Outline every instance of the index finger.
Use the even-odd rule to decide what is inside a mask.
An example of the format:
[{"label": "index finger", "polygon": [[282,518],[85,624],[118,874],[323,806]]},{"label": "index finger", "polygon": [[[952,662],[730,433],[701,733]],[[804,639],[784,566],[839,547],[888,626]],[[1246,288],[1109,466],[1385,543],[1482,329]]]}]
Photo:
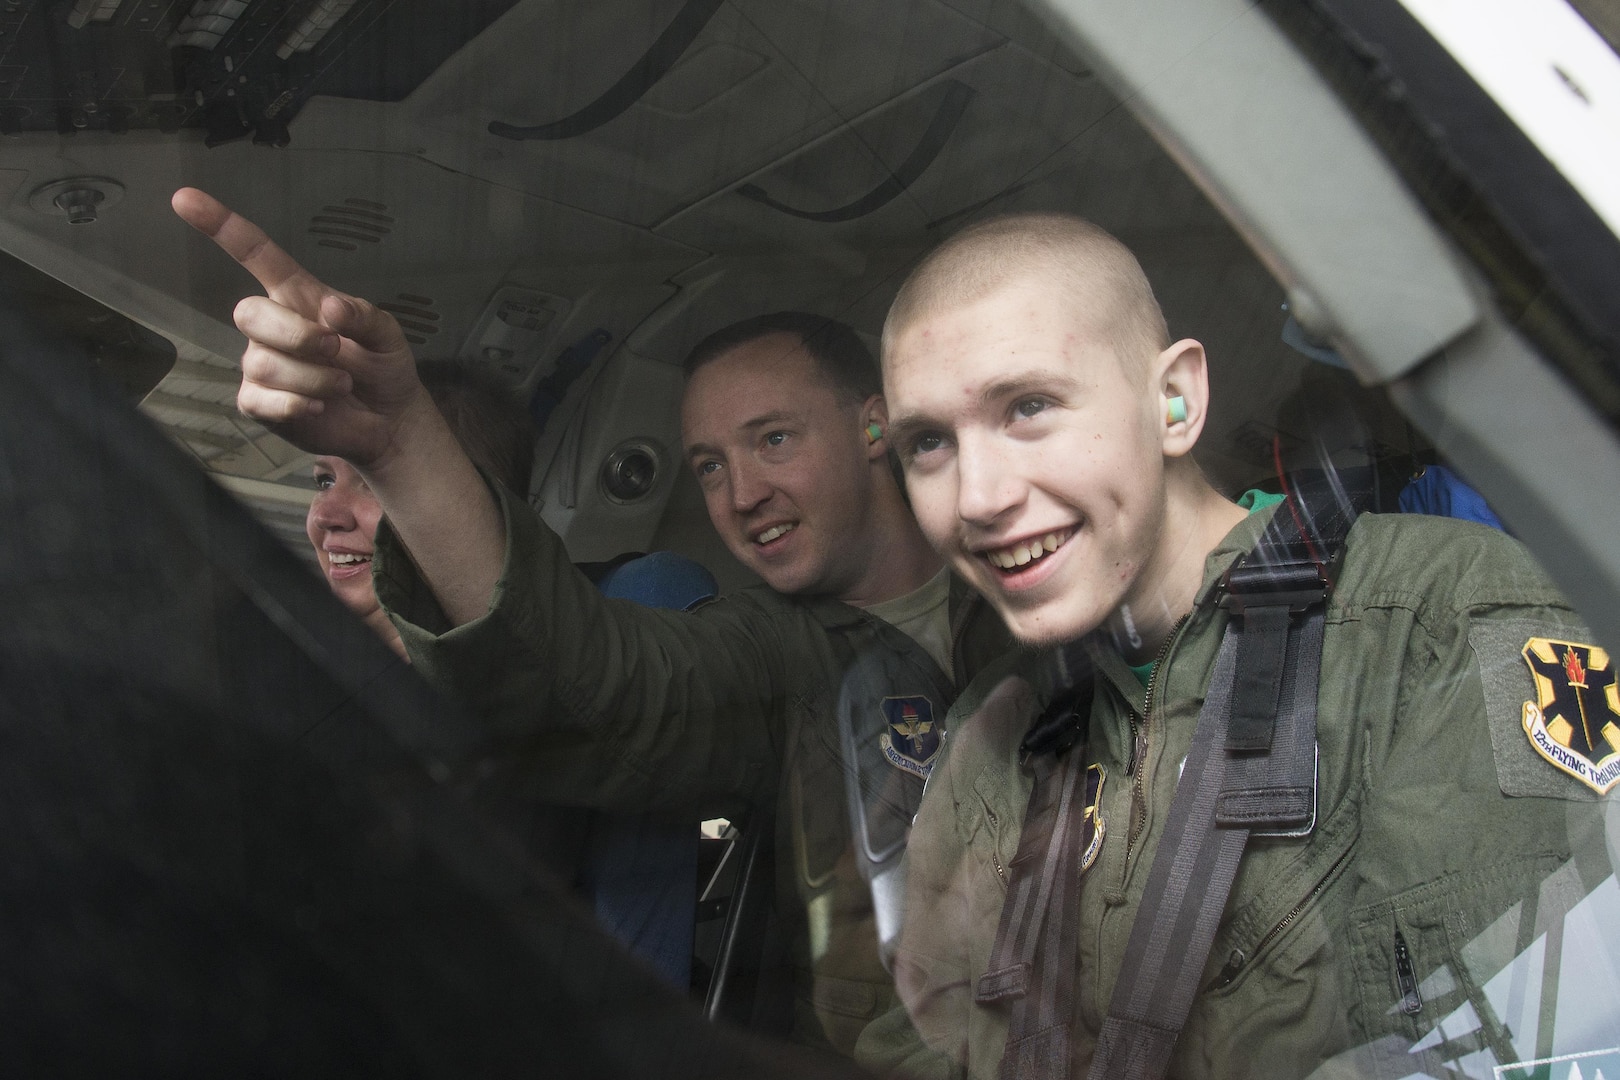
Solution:
[{"label": "index finger", "polygon": [[273,298],[283,302],[297,298],[318,306],[322,294],[327,291],[322,283],[273,242],[265,232],[252,222],[231,210],[218,200],[199,189],[186,187],[176,191],[171,200],[172,207],[180,218],[208,237],[252,274]]}]

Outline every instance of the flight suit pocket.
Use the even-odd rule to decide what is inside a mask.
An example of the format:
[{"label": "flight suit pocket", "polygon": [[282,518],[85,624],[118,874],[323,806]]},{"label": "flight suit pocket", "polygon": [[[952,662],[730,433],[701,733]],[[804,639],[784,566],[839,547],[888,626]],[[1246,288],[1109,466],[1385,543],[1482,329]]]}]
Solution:
[{"label": "flight suit pocket", "polygon": [[804,738],[787,771],[790,793],[791,826],[798,888],[807,896],[816,894],[830,883],[840,863],[850,850],[850,827],[844,770],[834,747],[820,740]]},{"label": "flight suit pocket", "polygon": [[[864,1030],[874,1019],[893,1008],[897,1000],[891,987],[878,985],[867,981],[817,974],[814,979],[812,991],[808,1002],[801,996],[796,1003],[798,1014],[797,1031],[813,1031],[818,1027],[835,1050],[846,1056],[852,1055],[857,1041]],[[815,1018],[812,1024],[807,1012]]]},{"label": "flight suit pocket", "polygon": [[[1239,900],[1232,904],[1215,939],[1207,965],[1205,986],[1215,997],[1249,993],[1291,994],[1309,978],[1309,972],[1331,940],[1332,929],[1325,927],[1321,907],[1338,912],[1337,891],[1357,838],[1360,821],[1358,804],[1348,800],[1329,815],[1309,841],[1270,839],[1252,840],[1233,894]],[[1270,990],[1245,989],[1245,984],[1259,977]],[[1286,950],[1294,954],[1286,958],[1276,955]]]},{"label": "flight suit pocket", "polygon": [[994,780],[987,774],[981,774],[972,785],[972,802],[963,820],[974,825],[967,839],[971,849],[986,859],[1002,890],[1006,890],[1010,881],[1010,867],[1017,852],[1021,834],[1020,820],[1015,819],[1005,784]]},{"label": "flight suit pocket", "polygon": [[1567,909],[1582,890],[1560,856],[1546,854],[1448,876],[1351,912],[1350,923],[1357,1017],[1353,1025],[1358,1042],[1397,1048],[1398,1052],[1377,1055],[1375,1074],[1395,1078],[1417,1073],[1445,1076],[1465,1056],[1486,1053],[1499,1063],[1516,1060],[1510,1026],[1494,1003],[1489,984],[1511,966],[1529,943],[1541,906]]}]

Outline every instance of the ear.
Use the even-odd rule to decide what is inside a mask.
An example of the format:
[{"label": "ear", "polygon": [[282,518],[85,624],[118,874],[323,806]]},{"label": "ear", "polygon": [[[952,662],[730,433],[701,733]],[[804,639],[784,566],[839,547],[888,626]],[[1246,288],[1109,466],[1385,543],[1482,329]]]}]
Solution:
[{"label": "ear", "polygon": [[[1206,355],[1202,344],[1192,339],[1181,339],[1159,354],[1154,367],[1155,375],[1157,420],[1161,426],[1163,454],[1169,459],[1186,456],[1197,442],[1207,417],[1209,399]],[[1173,407],[1173,398],[1182,398],[1180,407]]]},{"label": "ear", "polygon": [[[888,456],[889,444],[887,437],[888,418],[885,398],[879,393],[868,398],[860,413],[863,440],[866,444],[868,460],[877,460]],[[871,437],[873,431],[878,433],[876,438]]]},{"label": "ear", "polygon": [[874,393],[860,408],[860,444],[867,449],[867,461],[875,461],[888,456],[889,448],[888,430],[889,426],[889,406],[880,393]]}]

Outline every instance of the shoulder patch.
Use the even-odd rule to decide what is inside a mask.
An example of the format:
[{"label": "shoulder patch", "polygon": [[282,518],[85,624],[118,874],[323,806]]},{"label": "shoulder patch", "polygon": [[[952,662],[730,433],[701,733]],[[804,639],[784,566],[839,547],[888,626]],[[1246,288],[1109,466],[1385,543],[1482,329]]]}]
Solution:
[{"label": "shoulder patch", "polygon": [[1469,639],[1479,666],[1490,737],[1501,791],[1510,796],[1553,797],[1580,801],[1602,798],[1620,782],[1620,692],[1612,657],[1603,648],[1589,643],[1591,634],[1583,627],[1551,625],[1545,620],[1478,617],[1471,621]]},{"label": "shoulder patch", "polygon": [[1530,637],[1521,651],[1535,685],[1535,698],[1522,703],[1522,726],[1535,751],[1554,766],[1601,794],[1607,794],[1620,780],[1620,691],[1608,652],[1594,645],[1552,638]]},{"label": "shoulder patch", "polygon": [[923,695],[888,696],[880,703],[887,726],[880,736],[880,746],[885,759],[896,768],[926,779],[929,774],[940,747],[943,732],[936,720],[931,700]]}]

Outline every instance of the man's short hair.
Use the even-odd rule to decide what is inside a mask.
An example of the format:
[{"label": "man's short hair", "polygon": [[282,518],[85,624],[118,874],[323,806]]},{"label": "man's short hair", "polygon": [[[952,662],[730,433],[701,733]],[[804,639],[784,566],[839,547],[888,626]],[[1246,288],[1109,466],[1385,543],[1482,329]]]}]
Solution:
[{"label": "man's short hair", "polygon": [[961,230],[927,254],[907,278],[890,309],[883,331],[883,349],[891,349],[895,336],[918,319],[977,300],[1015,279],[1053,280],[1073,296],[1094,321],[1088,326],[1118,348],[1122,362],[1143,364],[1170,344],[1168,328],[1151,286],[1135,256],[1119,240],[1089,221],[1062,213],[1028,213],[991,218]]},{"label": "man's short hair", "polygon": [[784,334],[796,337],[814,361],[819,372],[833,390],[842,397],[861,403],[882,391],[880,371],[870,350],[851,327],[833,318],[800,311],[783,311],[746,319],[723,328],[707,336],[692,349],[683,366],[688,377],[707,364],[738,347],[763,337]]},{"label": "man's short hair", "polygon": [[518,495],[527,495],[531,477],[537,429],[515,385],[499,372],[473,361],[427,360],[418,363],[418,375],[467,456],[481,469]]}]

